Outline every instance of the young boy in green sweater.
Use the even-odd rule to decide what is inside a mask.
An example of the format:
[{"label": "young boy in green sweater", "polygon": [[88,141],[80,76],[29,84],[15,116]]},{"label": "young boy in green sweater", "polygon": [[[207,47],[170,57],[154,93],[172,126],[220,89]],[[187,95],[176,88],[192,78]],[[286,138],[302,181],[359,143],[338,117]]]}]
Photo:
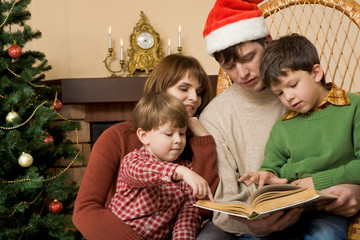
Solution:
[{"label": "young boy in green sweater", "polygon": [[[306,38],[297,34],[292,34],[274,41],[267,47],[261,62],[260,71],[266,87],[270,88],[279,98],[284,105],[289,109],[275,124],[272,129],[266,145],[264,161],[258,172],[247,172],[240,177],[238,181],[246,181],[247,186],[257,182],[260,189],[264,184],[289,183],[321,190],[337,184],[360,184],[360,96],[353,93],[348,93],[332,83],[326,84],[324,75],[315,46]],[[305,235],[315,237],[311,239],[346,239],[348,220],[342,217],[323,212],[304,213],[303,219],[294,225],[294,230],[300,231]]]}]

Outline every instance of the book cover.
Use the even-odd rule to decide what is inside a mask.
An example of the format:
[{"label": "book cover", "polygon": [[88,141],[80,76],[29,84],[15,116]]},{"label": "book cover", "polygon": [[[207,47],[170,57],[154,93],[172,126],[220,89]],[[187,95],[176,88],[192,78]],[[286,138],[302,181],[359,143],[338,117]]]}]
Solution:
[{"label": "book cover", "polygon": [[232,215],[249,219],[253,219],[270,215],[273,212],[298,207],[314,207],[319,204],[326,204],[336,199],[338,196],[318,191],[310,188],[304,188],[290,184],[276,184],[272,185],[267,185],[255,191],[251,197],[249,205],[242,203],[215,203],[204,200],[198,200],[194,205],[198,207],[214,211],[221,212]]}]

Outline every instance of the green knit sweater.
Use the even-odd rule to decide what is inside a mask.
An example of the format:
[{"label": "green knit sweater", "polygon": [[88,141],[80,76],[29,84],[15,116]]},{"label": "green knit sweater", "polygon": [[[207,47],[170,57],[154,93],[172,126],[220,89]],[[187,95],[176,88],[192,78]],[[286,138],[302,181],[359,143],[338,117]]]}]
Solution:
[{"label": "green knit sweater", "polygon": [[270,134],[265,150],[265,158],[260,170],[268,170],[274,172],[279,178],[287,178],[289,182],[301,178],[312,177],[315,189],[319,190],[327,188],[331,186],[345,183],[352,184],[360,184],[360,96],[352,93],[348,93],[350,105],[346,106],[339,106],[331,105],[323,110],[304,115],[300,114],[295,118],[283,121],[280,119],[276,122]]}]

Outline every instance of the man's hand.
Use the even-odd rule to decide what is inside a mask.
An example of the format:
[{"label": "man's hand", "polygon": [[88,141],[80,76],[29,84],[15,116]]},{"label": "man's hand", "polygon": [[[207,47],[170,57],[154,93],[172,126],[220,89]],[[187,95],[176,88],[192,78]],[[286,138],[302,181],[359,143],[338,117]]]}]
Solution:
[{"label": "man's hand", "polygon": [[323,190],[321,191],[333,194],[339,196],[339,198],[332,202],[326,205],[317,206],[317,210],[330,212],[334,214],[339,215],[346,217],[350,217],[354,215],[359,211],[360,207],[360,185],[350,184],[339,184],[341,185],[336,185]]},{"label": "man's hand", "polygon": [[274,232],[281,231],[289,227],[297,222],[304,210],[303,208],[295,208],[286,212],[282,211],[278,211],[267,217],[259,219],[249,220],[242,218],[229,215],[230,217],[235,219],[247,225],[250,231],[254,234],[258,236],[266,236]]},{"label": "man's hand", "polygon": [[176,178],[172,180],[182,180],[192,188],[194,196],[200,199],[205,197],[208,196],[209,200],[213,202],[215,202],[209,186],[206,180],[199,175],[188,168],[183,166],[178,166],[175,170],[176,174]]},{"label": "man's hand", "polygon": [[283,178],[283,179],[278,178],[275,174],[269,171],[257,171],[255,172],[247,172],[243,174],[242,175],[238,180],[239,181],[246,181],[246,185],[249,186],[254,183],[257,183],[259,189],[263,187],[265,183],[266,184],[283,184],[287,183],[287,179]]}]

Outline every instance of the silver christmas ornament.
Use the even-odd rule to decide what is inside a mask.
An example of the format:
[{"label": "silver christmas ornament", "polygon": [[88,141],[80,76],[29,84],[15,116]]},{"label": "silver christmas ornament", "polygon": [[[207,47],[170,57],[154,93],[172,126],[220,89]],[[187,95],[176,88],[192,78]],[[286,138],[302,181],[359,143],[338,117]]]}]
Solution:
[{"label": "silver christmas ornament", "polygon": [[9,112],[6,116],[6,120],[8,123],[12,123],[15,119],[20,118],[20,115],[16,112],[13,111]]},{"label": "silver christmas ornament", "polygon": [[18,163],[23,167],[27,167],[31,166],[33,162],[33,158],[30,154],[23,152],[18,159]]}]

